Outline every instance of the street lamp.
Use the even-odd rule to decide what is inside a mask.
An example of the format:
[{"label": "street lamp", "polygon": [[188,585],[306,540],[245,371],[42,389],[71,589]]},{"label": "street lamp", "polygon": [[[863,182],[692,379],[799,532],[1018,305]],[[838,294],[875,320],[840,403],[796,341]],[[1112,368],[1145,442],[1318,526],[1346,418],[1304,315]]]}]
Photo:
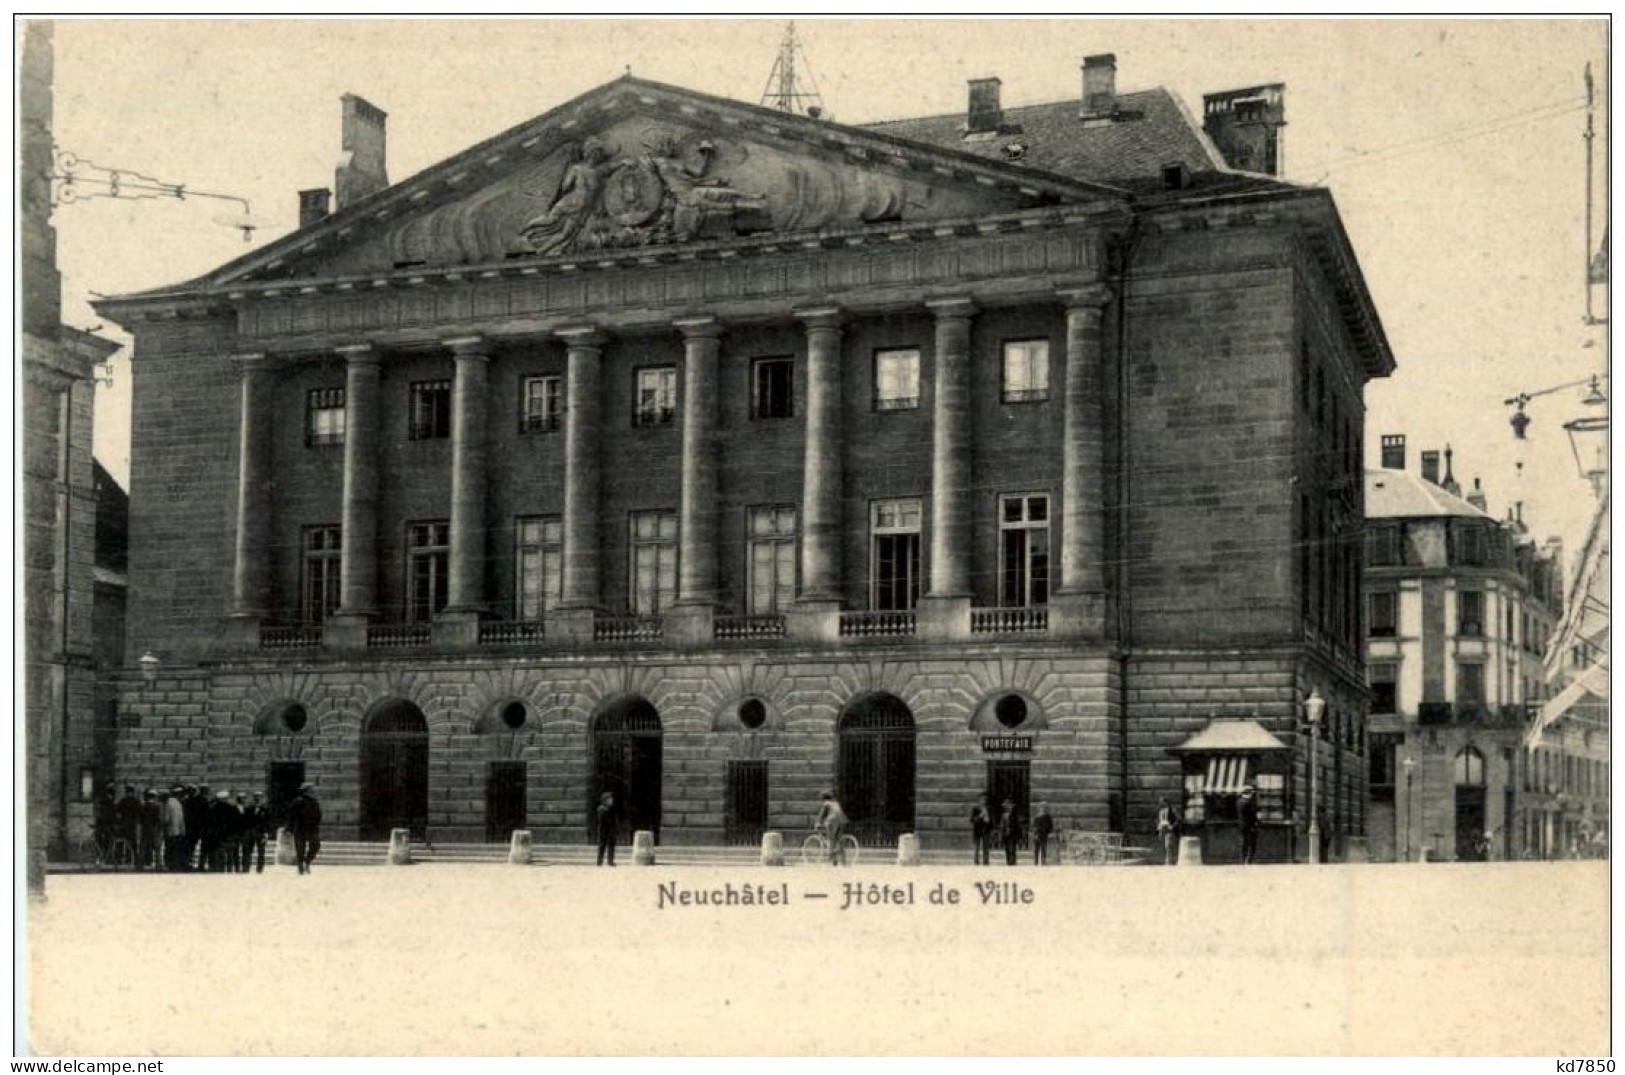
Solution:
[{"label": "street lamp", "polygon": [[1407,817],[1405,830],[1404,851],[1405,861],[1410,861],[1411,849],[1410,833],[1412,827],[1415,823],[1414,810],[1414,771],[1416,764],[1414,756],[1406,755],[1403,760],[1403,764],[1406,774],[1407,795],[1406,793]]},{"label": "street lamp", "polygon": [[138,663],[140,667],[143,679],[148,685],[156,683],[161,661],[151,650],[147,650],[139,659]]},{"label": "street lamp", "polygon": [[1309,863],[1316,864],[1321,863],[1320,832],[1318,812],[1317,777],[1317,750],[1318,728],[1327,704],[1315,687],[1304,703],[1305,716],[1310,727],[1309,781],[1310,801],[1310,815],[1308,831],[1309,849]]}]

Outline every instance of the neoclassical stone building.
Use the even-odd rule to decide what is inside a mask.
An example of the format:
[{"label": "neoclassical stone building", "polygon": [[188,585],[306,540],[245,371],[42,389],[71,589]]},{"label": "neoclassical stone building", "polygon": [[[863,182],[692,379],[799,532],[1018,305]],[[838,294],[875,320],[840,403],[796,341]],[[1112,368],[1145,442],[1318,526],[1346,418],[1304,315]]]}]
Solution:
[{"label": "neoclassical stone building", "polygon": [[[1243,777],[1259,783],[1274,855],[1300,854],[1309,803],[1301,702],[1314,689],[1329,702],[1319,788],[1329,830],[1355,836],[1362,826],[1364,697],[1358,610],[1362,385],[1394,364],[1330,194],[1273,178],[1283,104],[1278,85],[1209,96],[1201,127],[1167,91],[1118,94],[1112,57],[1087,60],[1082,95],[1050,105],[1002,110],[997,79],[973,82],[966,114],[856,128],[623,77],[396,185],[384,176],[384,113],[348,97],[335,210],[325,190],[304,192],[300,230],[200,279],[99,305],[135,335],[129,656],[154,655],[158,670],[128,680],[122,775],[282,789],[316,781],[337,834],[374,838],[403,825],[438,839],[500,838],[524,825],[544,839],[584,839],[597,792],[619,791],[632,824],[670,841],[754,840],[763,829],[803,830],[823,789],[837,790],[866,841],[917,830],[928,847],[962,840],[978,794],[1049,807],[1064,827],[1147,835],[1161,796],[1192,801],[1217,833]],[[1247,751],[1222,759],[1178,750],[1211,723],[1252,722]]]}]

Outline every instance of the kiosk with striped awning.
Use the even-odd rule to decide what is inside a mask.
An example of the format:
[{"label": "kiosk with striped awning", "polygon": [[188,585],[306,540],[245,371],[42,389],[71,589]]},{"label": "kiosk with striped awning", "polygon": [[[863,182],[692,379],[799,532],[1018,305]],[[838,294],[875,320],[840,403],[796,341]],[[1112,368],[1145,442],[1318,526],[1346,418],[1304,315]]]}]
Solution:
[{"label": "kiosk with striped awning", "polygon": [[1288,795],[1289,748],[1255,720],[1215,720],[1169,752],[1183,760],[1183,814],[1188,830],[1202,837],[1205,863],[1240,861],[1240,840],[1237,801],[1243,788],[1252,786],[1257,794],[1260,823],[1259,861],[1290,861],[1293,852]]}]

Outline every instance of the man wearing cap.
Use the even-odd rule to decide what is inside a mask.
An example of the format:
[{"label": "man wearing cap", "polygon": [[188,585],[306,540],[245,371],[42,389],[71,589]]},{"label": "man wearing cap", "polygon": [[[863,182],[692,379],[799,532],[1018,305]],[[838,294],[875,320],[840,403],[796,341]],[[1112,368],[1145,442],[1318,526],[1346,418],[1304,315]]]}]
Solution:
[{"label": "man wearing cap", "polygon": [[199,872],[209,869],[208,857],[213,843],[209,840],[210,788],[206,783],[193,788],[187,807],[188,860]]},{"label": "man wearing cap", "polygon": [[211,814],[217,859],[213,868],[220,871],[230,873],[236,872],[239,864],[239,832],[241,824],[241,813],[234,803],[229,789],[223,789],[217,793],[215,802],[211,808]]},{"label": "man wearing cap", "polygon": [[1243,787],[1238,800],[1238,814],[1242,844],[1242,864],[1252,864],[1256,857],[1259,822],[1259,812],[1255,788],[1250,784]]},{"label": "man wearing cap", "polygon": [[258,873],[263,872],[265,859],[267,815],[263,794],[255,792],[251,801],[243,810],[242,872],[248,872],[250,860],[254,859],[254,871]]},{"label": "man wearing cap", "polygon": [[162,814],[155,790],[149,786],[144,791],[140,809],[139,836],[137,859],[137,868],[157,870],[162,869]]},{"label": "man wearing cap", "polygon": [[320,825],[322,817],[321,808],[316,798],[314,784],[307,783],[302,786],[298,795],[289,806],[287,814],[288,827],[293,837],[299,874],[308,874],[314,859],[320,848]]},{"label": "man wearing cap", "polygon": [[[137,853],[141,818],[141,804],[134,785],[127,784],[124,788],[124,793],[116,808],[116,829],[117,837],[126,842],[133,857]],[[139,867],[139,858],[135,864]]]},{"label": "man wearing cap", "polygon": [[1007,865],[1016,866],[1018,861],[1018,849],[1023,837],[1023,831],[1021,819],[1017,813],[1013,799],[1007,798],[1003,802],[999,826],[1001,843],[1004,849]]}]

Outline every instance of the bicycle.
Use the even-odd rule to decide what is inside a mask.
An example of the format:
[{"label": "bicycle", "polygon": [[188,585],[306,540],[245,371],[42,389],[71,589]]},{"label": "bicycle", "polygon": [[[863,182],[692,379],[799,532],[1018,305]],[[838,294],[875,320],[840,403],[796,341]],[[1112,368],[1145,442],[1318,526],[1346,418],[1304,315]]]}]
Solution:
[{"label": "bicycle", "polygon": [[814,830],[804,842],[801,851],[801,860],[803,865],[815,865],[826,863],[854,866],[859,862],[860,846],[855,837],[849,834],[844,834],[839,838],[837,846],[833,847],[827,836],[820,832]]},{"label": "bicycle", "polygon": [[135,852],[131,842],[123,838],[111,838],[101,839],[90,837],[79,842],[75,849],[74,858],[84,872],[108,870],[133,869],[135,865]]}]

